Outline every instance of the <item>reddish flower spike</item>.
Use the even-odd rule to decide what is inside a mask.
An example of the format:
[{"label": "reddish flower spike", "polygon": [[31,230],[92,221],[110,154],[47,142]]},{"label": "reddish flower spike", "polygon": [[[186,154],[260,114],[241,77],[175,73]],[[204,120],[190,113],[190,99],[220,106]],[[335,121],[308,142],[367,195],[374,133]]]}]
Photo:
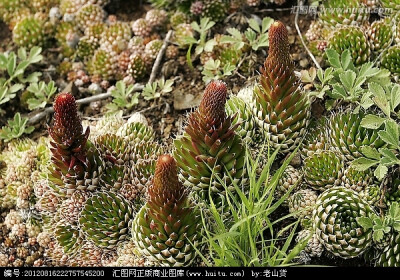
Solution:
[{"label": "reddish flower spike", "polygon": [[182,186],[178,179],[176,162],[172,156],[168,155],[161,155],[158,159],[156,164],[155,173],[153,181],[153,189],[161,191],[180,191],[182,188]]},{"label": "reddish flower spike", "polygon": [[284,24],[280,21],[275,21],[271,26],[269,30],[269,46],[268,57],[266,63],[269,63],[271,67],[278,63],[276,62],[292,67],[293,63],[290,58],[288,32]]},{"label": "reddish flower spike", "polygon": [[226,115],[225,114],[225,106],[227,95],[227,88],[225,83],[221,81],[217,80],[209,83],[206,88],[200,105],[199,110],[200,114],[208,119],[211,119],[214,123],[215,126],[219,126],[225,119]]}]

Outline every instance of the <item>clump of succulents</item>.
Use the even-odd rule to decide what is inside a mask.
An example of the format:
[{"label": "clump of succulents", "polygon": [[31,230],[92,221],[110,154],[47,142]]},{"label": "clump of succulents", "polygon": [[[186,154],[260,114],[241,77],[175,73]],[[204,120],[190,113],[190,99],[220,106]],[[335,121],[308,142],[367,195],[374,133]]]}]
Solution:
[{"label": "clump of succulents", "polygon": [[1,257],[2,266],[31,266],[36,262],[43,262],[43,249],[36,239],[42,230],[41,222],[34,207],[37,197],[34,191],[34,185],[46,168],[46,163],[49,159],[49,151],[46,147],[45,141],[41,138],[38,142],[28,139],[16,140],[10,141],[0,155],[0,208],[3,215],[2,229],[2,237],[0,240],[0,250],[7,255],[7,260]]},{"label": "clump of succulents", "polygon": [[150,35],[152,28],[144,18],[139,18],[141,19],[138,19],[132,23],[131,27],[134,34],[136,36],[148,37]]},{"label": "clump of succulents", "polygon": [[381,61],[381,65],[382,67],[387,69],[392,73],[396,75],[400,74],[400,47],[399,45],[395,45],[386,50],[382,56]]},{"label": "clump of succulents", "polygon": [[316,192],[312,190],[308,189],[302,189],[292,194],[291,195],[288,200],[289,211],[291,214],[292,212],[295,217],[303,218],[304,217],[309,217],[311,216],[318,196]]},{"label": "clump of succulents", "polygon": [[47,40],[44,27],[43,28],[44,23],[42,20],[33,16],[26,17],[18,22],[13,30],[13,41],[19,46],[30,48],[37,46],[41,46],[41,47],[45,45]]},{"label": "clump of succulents", "polygon": [[161,155],[157,161],[155,173],[152,184],[148,189],[148,200],[136,216],[134,221],[132,230],[133,234],[133,239],[141,254],[147,257],[156,264],[163,266],[187,266],[193,261],[196,255],[196,248],[201,240],[201,232],[200,213],[191,205],[185,188],[179,180],[175,161],[170,155]]},{"label": "clump of succulents", "polygon": [[207,17],[216,22],[221,21],[226,17],[229,7],[228,3],[226,1],[222,0],[218,0],[214,1],[210,0],[204,0],[203,3],[201,14],[202,17]]},{"label": "clump of succulents", "polygon": [[243,142],[247,143],[251,143],[254,139],[256,132],[256,125],[254,117],[250,106],[243,100],[239,97],[235,96],[231,96],[229,100],[226,103],[225,110],[227,115],[236,115],[232,123],[233,125],[240,124],[237,126],[236,133],[241,137]]},{"label": "clump of succulents", "polygon": [[175,149],[174,155],[177,161],[177,164],[180,169],[180,178],[184,183],[184,185],[189,187],[201,197],[207,200],[210,192],[214,195],[225,193],[225,189],[217,177],[224,181],[227,187],[234,190],[233,183],[241,187],[245,182],[244,154],[245,152],[240,136],[235,133],[235,129],[240,124],[232,125],[233,117],[226,115],[225,110],[227,91],[226,85],[220,81],[212,81],[206,88],[202,101],[198,109],[189,115],[188,124],[183,135],[179,137],[174,141]]},{"label": "clump of succulents", "polygon": [[94,54],[96,50],[99,46],[97,43],[93,42],[94,41],[90,38],[85,36],[80,38],[76,48],[76,55],[84,61],[86,61],[93,57]]},{"label": "clump of succulents", "polygon": [[362,156],[363,156],[363,148],[368,146],[378,149],[384,146],[385,144],[378,134],[378,130],[369,129],[361,126],[361,122],[366,113],[361,110],[357,114],[350,111],[340,112],[331,116],[328,123],[327,136],[329,134],[330,144],[334,150],[342,154],[347,160],[351,161]]},{"label": "clump of succulents", "polygon": [[303,178],[300,170],[298,170],[291,165],[288,165],[287,167],[282,174],[280,178],[276,187],[276,194],[278,199],[285,195],[291,188],[295,188],[296,191],[300,186]]},{"label": "clump of succulents", "polygon": [[49,154],[45,142],[41,139],[39,143],[33,141],[28,139],[22,140],[15,140],[9,143],[7,149],[0,154],[0,161],[4,162],[4,167],[0,170],[1,174],[0,187],[1,196],[0,197],[0,208],[8,209],[16,207],[20,209],[30,209],[33,196],[32,190],[34,183],[38,178],[45,167]]},{"label": "clump of succulents", "polygon": [[367,21],[369,17],[369,13],[365,10],[365,5],[362,1],[354,0],[326,0],[321,5],[321,13],[319,16],[320,19],[326,23],[334,27],[339,24],[348,25],[357,23],[359,24],[363,23]]},{"label": "clump of succulents", "polygon": [[92,240],[98,247],[111,249],[115,247],[118,243],[127,239],[129,234],[129,231],[134,213],[131,205],[128,200],[121,196],[112,192],[97,192],[88,199],[84,205],[79,217],[79,223],[83,232],[88,240]]},{"label": "clump of succulents", "polygon": [[80,118],[77,113],[77,109],[74,97],[68,93],[62,93],[57,96],[54,103],[55,116],[54,124],[49,129],[49,133],[52,139],[51,146],[53,167],[52,170],[52,181],[60,186],[60,191],[64,193],[68,196],[72,195],[75,190],[95,190],[98,186],[99,175],[102,173],[102,164],[97,151],[88,140],[89,134],[89,128],[84,133]]},{"label": "clump of succulents", "polygon": [[400,245],[399,247],[400,241],[400,233],[396,232],[398,233],[392,233],[390,237],[389,242],[384,248],[377,262],[377,266],[388,267],[400,267]]},{"label": "clump of succulents", "polygon": [[[51,173],[48,179],[36,180],[33,192],[38,196],[36,207],[43,219],[46,233],[51,237],[45,248],[54,265],[64,265],[97,266],[114,264],[118,258],[118,249],[130,240],[132,222],[137,212],[145,202],[145,195],[154,175],[156,160],[162,149],[154,140],[154,133],[142,116],[134,116],[127,122],[117,116],[104,118],[93,127],[97,135],[89,138],[89,127],[85,131],[78,115],[74,97],[68,93],[62,93],[56,97],[54,105],[54,124],[48,129],[52,139],[51,143],[52,163],[49,167]],[[18,188],[18,193],[25,195],[26,191]],[[100,128],[108,127],[103,132]]]},{"label": "clump of succulents", "polygon": [[317,237],[315,233],[311,232],[313,231],[309,229],[304,229],[298,233],[298,235],[296,238],[296,242],[300,242],[302,241],[311,235],[311,237],[308,242],[306,246],[303,250],[311,257],[320,257],[324,251],[324,247]]},{"label": "clump of succulents", "polygon": [[369,27],[367,31],[368,38],[370,43],[371,50],[375,52],[378,52],[385,49],[392,44],[392,41],[394,37],[394,30],[393,30],[391,22],[389,18],[388,18],[383,19],[378,21],[374,21]]},{"label": "clump of succulents", "polygon": [[371,55],[371,51],[370,44],[366,35],[364,31],[360,27],[354,26],[345,26],[338,29],[332,33],[328,40],[328,46],[326,47],[333,49],[340,54],[345,50],[348,49],[350,50],[354,65],[360,65],[370,60]]},{"label": "clump of succulents", "polygon": [[372,243],[372,229],[364,230],[356,221],[356,217],[366,217],[373,212],[371,206],[362,199],[358,194],[351,190],[341,187],[337,187],[327,190],[318,197],[312,218],[314,230],[318,239],[324,246],[327,251],[335,255],[345,259],[360,256]]},{"label": "clump of succulents", "polygon": [[115,22],[106,27],[102,34],[101,35],[100,43],[101,45],[106,43],[110,45],[112,49],[118,53],[119,53],[127,47],[129,41],[132,36],[131,28],[130,27],[128,23],[124,22]]},{"label": "clump of succulents", "polygon": [[309,127],[301,146],[300,152],[304,159],[305,158],[310,157],[315,153],[330,149],[329,138],[326,134],[326,128],[327,118],[322,118],[317,121],[312,122]]},{"label": "clump of succulents", "polygon": [[254,90],[256,105],[254,112],[258,124],[269,140],[271,145],[275,148],[281,148],[281,153],[286,153],[293,150],[300,142],[300,140],[305,133],[309,120],[310,114],[308,97],[300,88],[296,77],[294,73],[294,64],[290,57],[289,51],[288,34],[285,26],[281,22],[277,21],[271,25],[269,32],[269,46],[268,56],[264,64],[260,78],[259,84],[257,84]]},{"label": "clump of succulents", "polygon": [[323,191],[332,187],[340,185],[343,172],[344,165],[343,160],[338,154],[332,151],[322,151],[312,155],[304,160],[303,171],[304,175],[304,179],[308,186],[314,189],[319,191]]},{"label": "clump of succulents", "polygon": [[105,80],[109,80],[113,79],[116,73],[117,69],[117,62],[116,64],[117,54],[113,50],[106,48],[98,48],[95,52],[92,58],[89,63],[88,68],[90,75],[97,75]]},{"label": "clump of succulents", "polygon": [[77,25],[83,30],[88,26],[89,26],[93,24],[102,22],[105,16],[105,11],[103,10],[101,6],[94,4],[88,3],[81,7],[77,12],[75,18]]}]

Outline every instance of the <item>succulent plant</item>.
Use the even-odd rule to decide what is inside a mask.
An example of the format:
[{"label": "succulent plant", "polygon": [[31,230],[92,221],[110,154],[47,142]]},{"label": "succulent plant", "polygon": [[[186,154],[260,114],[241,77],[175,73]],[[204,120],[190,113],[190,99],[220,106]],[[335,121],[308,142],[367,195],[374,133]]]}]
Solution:
[{"label": "succulent plant", "polygon": [[26,0],[3,0],[1,1],[0,2],[0,10],[1,12],[0,17],[4,22],[9,23],[15,15],[20,10],[24,8],[22,7],[26,6]]},{"label": "succulent plant", "polygon": [[194,15],[198,16],[199,14],[200,16],[203,10],[204,6],[204,5],[202,1],[196,1],[192,3],[190,7],[190,12]]},{"label": "succulent plant", "polygon": [[296,169],[291,165],[288,165],[282,174],[278,181],[276,188],[277,197],[280,198],[288,192],[290,188],[297,184],[297,187],[293,190],[297,190],[300,186],[302,179],[302,175],[300,171]]},{"label": "succulent plant", "polygon": [[368,37],[370,45],[372,51],[377,52],[378,52],[385,49],[391,44],[394,37],[394,33],[393,31],[392,24],[389,18],[384,18],[384,19],[377,21],[375,21],[368,27],[367,32]]},{"label": "succulent plant", "polygon": [[242,139],[243,143],[249,143],[253,142],[256,132],[256,125],[254,117],[250,106],[247,104],[240,98],[236,96],[231,96],[229,100],[226,102],[225,109],[227,115],[234,115],[235,117],[232,122],[232,125],[240,124],[237,127],[236,132]]},{"label": "succulent plant", "polygon": [[60,11],[63,15],[68,14],[74,14],[84,5],[86,1],[84,0],[60,0]]},{"label": "succulent plant", "polygon": [[175,11],[170,17],[170,22],[173,29],[174,27],[174,29],[179,25],[184,23],[188,23],[189,21],[189,17],[184,13],[180,11]]},{"label": "succulent plant", "polygon": [[374,185],[376,184],[372,185],[368,185],[365,189],[360,192],[360,197],[370,204],[372,206],[378,206],[383,193],[379,185]]},{"label": "succulent plant", "polygon": [[132,36],[132,32],[130,27],[128,23],[124,22],[115,22],[106,27],[101,36],[100,40],[100,44],[104,44],[107,43],[111,45],[112,49],[118,53],[119,53],[124,50],[127,46],[129,41]]},{"label": "succulent plant", "polygon": [[75,191],[72,196],[67,199],[64,199],[61,203],[56,214],[55,219],[58,221],[62,221],[66,224],[70,224],[71,226],[78,227],[78,223],[79,215],[86,201],[90,196],[90,192],[84,191]]},{"label": "succulent plant", "polygon": [[378,130],[367,129],[361,126],[361,121],[366,114],[360,110],[359,114],[355,114],[349,111],[345,112],[340,112],[331,116],[329,120],[327,132],[330,137],[330,144],[334,150],[344,155],[347,160],[351,161],[362,156],[364,156],[362,152],[363,147],[369,146],[378,149],[385,144],[378,135]]},{"label": "succulent plant", "polygon": [[330,149],[329,138],[326,134],[327,118],[321,118],[317,121],[313,121],[308,128],[308,130],[302,143],[301,146],[300,152],[303,158],[306,158],[313,155],[315,153]]},{"label": "succulent plant", "polygon": [[105,31],[108,27],[107,26],[104,22],[97,22],[85,27],[84,31],[84,35],[88,37],[92,40],[99,43],[103,36],[102,36]]},{"label": "succulent plant", "polygon": [[203,17],[207,17],[216,22],[224,20],[228,12],[229,6],[226,0],[204,0],[203,3],[202,11],[201,16]]},{"label": "succulent plant", "polygon": [[374,182],[374,178],[373,171],[369,169],[365,171],[359,171],[354,168],[350,166],[344,171],[342,179],[342,185],[359,193],[363,190],[368,186],[372,185]]},{"label": "succulent plant", "polygon": [[127,74],[131,76],[136,81],[141,80],[146,74],[147,69],[146,64],[146,62],[141,55],[134,53],[130,55],[129,60],[128,67],[126,71]]},{"label": "succulent plant", "polygon": [[99,75],[102,79],[107,80],[111,80],[115,76],[117,69],[117,54],[111,50],[108,49],[98,48],[94,54],[88,66],[88,70],[91,75]]},{"label": "succulent plant", "polygon": [[396,172],[393,176],[393,182],[391,187],[385,193],[385,195],[384,200],[387,207],[391,207],[389,206],[394,202],[400,202],[400,180],[397,176],[397,174]]},{"label": "succulent plant", "polygon": [[323,37],[322,32],[324,25],[322,21],[320,20],[314,20],[316,21],[312,21],[305,35],[308,41],[314,41],[322,38]]},{"label": "succulent plant", "polygon": [[327,47],[334,50],[338,53],[341,54],[344,50],[349,49],[351,53],[352,58],[354,65],[358,66],[370,60],[371,56],[371,48],[366,34],[360,27],[354,26],[345,26],[337,29],[333,32],[329,38]]},{"label": "succulent plant", "polygon": [[381,67],[388,69],[392,73],[397,75],[400,74],[400,47],[399,45],[395,45],[386,50],[382,56],[381,61]]},{"label": "succulent plant", "polygon": [[130,171],[128,164],[131,151],[131,147],[128,141],[121,137],[114,134],[107,134],[96,137],[95,144],[100,153],[101,157],[104,159],[105,166],[104,171],[100,179],[100,184],[108,189],[120,189],[122,185],[128,182],[129,175]]},{"label": "succulent plant", "polygon": [[303,250],[311,257],[320,257],[324,251],[324,247],[320,241],[318,239],[315,233],[314,233],[309,229],[304,229],[298,233],[298,235],[296,238],[296,242],[300,242],[304,240],[306,238],[311,235],[311,237],[308,242],[306,246]]},{"label": "succulent plant", "polygon": [[58,24],[57,25],[56,30],[54,36],[56,39],[59,46],[61,46],[62,50],[62,54],[66,57],[71,57],[73,56],[75,52],[74,48],[68,45],[67,42],[67,36],[70,34],[79,34],[79,33],[78,29],[74,23],[62,21]]},{"label": "succulent plant", "polygon": [[322,12],[319,14],[319,18],[325,23],[331,25],[333,28],[339,24],[347,25],[356,24],[361,24],[367,21],[369,17],[369,13],[367,12],[365,4],[358,0],[328,0],[323,2],[321,9]]},{"label": "succulent plant", "polygon": [[364,201],[357,193],[349,189],[341,187],[335,187],[325,191],[318,197],[312,217],[314,229],[318,239],[328,251],[336,256],[346,259],[356,257],[362,254],[372,243],[372,229],[364,230],[356,221],[356,217],[366,217],[373,212],[369,204]]},{"label": "succulent plant", "polygon": [[98,23],[102,22],[105,17],[105,11],[99,5],[88,3],[83,6],[77,11],[75,20],[78,26],[82,30],[83,30],[88,26]]},{"label": "succulent plant", "polygon": [[194,37],[194,31],[191,25],[187,23],[182,23],[175,27],[175,30],[173,39],[176,44],[181,48],[185,48],[189,46],[189,45],[186,40],[186,37]]},{"label": "succulent plant", "polygon": [[144,54],[145,61],[152,64],[156,58],[162,46],[163,42],[164,41],[157,39],[155,39],[146,44]]},{"label": "succulent plant", "polygon": [[167,19],[167,12],[163,10],[155,9],[150,9],[146,14],[145,19],[149,25],[153,28],[154,27],[158,27],[164,25]]},{"label": "succulent plant", "polygon": [[59,221],[55,226],[54,231],[54,235],[59,245],[63,248],[63,252],[67,254],[72,255],[76,253],[82,246],[84,241],[84,237],[82,233],[79,229],[79,228],[72,226],[70,224],[63,221]]},{"label": "succulent plant", "polygon": [[134,146],[134,151],[131,155],[135,155],[135,160],[131,162],[132,169],[131,167],[130,181],[140,193],[144,195],[149,186],[154,175],[157,156],[161,154],[163,150],[158,144],[149,142],[142,141]]},{"label": "succulent plant", "polygon": [[98,247],[111,249],[114,248],[121,242],[129,238],[129,230],[134,214],[130,203],[123,197],[112,192],[97,192],[90,197],[86,202],[79,218],[79,223],[81,228],[87,239],[93,241]]},{"label": "succulent plant", "polygon": [[380,253],[380,256],[376,264],[377,266],[388,267],[400,267],[400,233],[396,232],[398,233],[392,233],[390,239],[389,244],[382,250],[384,251]]},{"label": "succulent plant", "polygon": [[45,46],[47,40],[44,27],[43,28],[44,23],[39,19],[33,16],[29,16],[24,18],[18,22],[13,30],[13,41],[19,46],[30,48],[37,46],[41,47]]},{"label": "succulent plant", "polygon": [[305,133],[309,120],[310,113],[309,106],[310,104],[307,95],[300,89],[294,73],[294,64],[290,57],[289,50],[288,33],[283,23],[277,21],[271,25],[269,32],[269,52],[260,76],[260,83],[255,87],[254,91],[257,104],[254,110],[257,122],[261,129],[266,135],[274,148],[281,148],[280,152],[285,153],[292,151],[300,142],[302,137]]},{"label": "succulent plant", "polygon": [[150,35],[152,28],[144,18],[139,18],[141,19],[138,19],[132,23],[131,27],[134,34],[136,36],[148,37]]},{"label": "succulent plant", "polygon": [[102,171],[102,162],[94,146],[88,140],[89,128],[84,133],[80,118],[77,113],[77,108],[75,99],[70,93],[61,93],[56,98],[54,104],[54,124],[49,129],[49,133],[52,139],[51,146],[52,158],[53,166],[51,170],[52,175],[51,180],[59,186],[61,192],[69,196],[76,190],[93,190],[98,187],[99,176]]},{"label": "succulent plant", "polygon": [[225,189],[215,176],[219,176],[222,180],[226,182],[226,186],[234,190],[232,183],[236,183],[239,187],[243,184],[242,179],[245,171],[244,166],[244,155],[245,151],[240,138],[235,132],[237,126],[232,126],[233,117],[225,115],[225,107],[227,92],[226,85],[220,81],[212,81],[206,88],[199,108],[194,112],[190,114],[185,134],[178,138],[174,141],[175,149],[174,156],[180,169],[180,178],[184,184],[200,194],[203,199],[208,199],[208,191],[218,194],[223,193]]},{"label": "succulent plant", "polygon": [[76,55],[84,61],[88,61],[94,54],[94,53],[96,50],[100,45],[89,37],[84,36],[82,37],[81,37],[78,43],[76,50]]},{"label": "succulent plant", "polygon": [[294,217],[302,218],[303,217],[309,217],[311,216],[318,196],[316,192],[310,189],[302,189],[298,191],[297,191],[290,196],[288,200],[289,212],[294,214]]},{"label": "succulent plant", "polygon": [[398,0],[380,0],[381,6],[384,8],[388,8],[396,10],[400,10],[400,1]]},{"label": "succulent plant", "polygon": [[343,159],[336,153],[332,151],[322,151],[312,155],[304,160],[303,170],[305,182],[312,188],[319,191],[323,191],[333,187],[341,184],[341,179],[343,175],[343,171],[344,167]]},{"label": "succulent plant", "polygon": [[154,141],[155,137],[155,133],[153,129],[151,127],[144,123],[140,122],[127,122],[127,123],[120,127],[116,133],[118,136],[127,137],[129,142],[134,142],[138,143],[142,141],[146,142],[150,141]]},{"label": "succulent plant", "polygon": [[177,172],[177,167],[174,159],[168,155],[161,155],[157,161],[155,174],[152,185],[148,190],[148,201],[142,208],[135,218],[132,227],[133,239],[141,254],[147,257],[158,265],[165,266],[187,266],[193,261],[196,255],[195,247],[199,244],[201,236],[201,229],[200,214],[197,209],[190,205],[184,186],[179,182]]}]

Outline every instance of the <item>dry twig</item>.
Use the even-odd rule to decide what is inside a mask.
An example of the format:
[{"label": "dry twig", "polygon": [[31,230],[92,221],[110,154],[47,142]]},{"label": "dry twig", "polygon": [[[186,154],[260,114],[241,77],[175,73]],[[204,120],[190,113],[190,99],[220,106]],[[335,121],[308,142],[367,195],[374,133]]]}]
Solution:
[{"label": "dry twig", "polygon": [[159,52],[153,65],[152,70],[148,83],[150,83],[154,82],[155,79],[158,71],[159,66],[161,62],[165,52],[168,45],[168,43],[173,33],[173,32],[171,29],[167,34],[165,38],[162,46]]},{"label": "dry twig", "polygon": [[[75,102],[78,104],[86,104],[97,101],[102,100],[111,96],[111,93],[102,93],[96,95],[80,99]],[[38,122],[47,115],[54,112],[54,111],[53,107],[48,107],[42,111],[37,113],[29,119],[28,123],[32,125]],[[133,91],[134,92],[140,91],[143,90],[144,86],[139,84],[138,84],[134,86]]]}]

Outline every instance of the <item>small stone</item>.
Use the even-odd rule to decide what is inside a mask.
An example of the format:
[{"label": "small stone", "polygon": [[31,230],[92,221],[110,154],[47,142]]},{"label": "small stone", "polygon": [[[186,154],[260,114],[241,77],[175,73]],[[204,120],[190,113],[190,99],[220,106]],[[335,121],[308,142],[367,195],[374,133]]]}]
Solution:
[{"label": "small stone", "polygon": [[292,53],[292,58],[295,62],[296,61],[300,60],[300,57],[298,53],[294,53],[293,55]]},{"label": "small stone", "polygon": [[71,81],[62,91],[63,92],[68,92],[75,96],[77,94],[78,90],[78,89],[74,83],[74,82]]},{"label": "small stone", "polygon": [[294,167],[300,167],[301,165],[301,160],[300,153],[296,153],[296,154],[291,161],[290,164],[291,165]]},{"label": "small stone", "polygon": [[174,91],[174,109],[177,110],[183,110],[199,106],[202,98],[202,94],[199,94],[195,96],[193,94],[187,93],[180,91]]},{"label": "small stone", "polygon": [[295,36],[294,35],[290,35],[288,36],[289,44],[293,44],[295,41]]},{"label": "small stone", "polygon": [[102,92],[102,89],[100,85],[96,83],[92,83],[88,88],[89,92],[93,94],[97,94]]},{"label": "small stone", "polygon": [[309,63],[308,59],[301,59],[299,63],[302,68],[306,68],[309,64]]},{"label": "small stone", "polygon": [[304,86],[304,90],[307,90],[305,91],[310,90],[314,87],[312,84],[311,84],[307,84]]}]

